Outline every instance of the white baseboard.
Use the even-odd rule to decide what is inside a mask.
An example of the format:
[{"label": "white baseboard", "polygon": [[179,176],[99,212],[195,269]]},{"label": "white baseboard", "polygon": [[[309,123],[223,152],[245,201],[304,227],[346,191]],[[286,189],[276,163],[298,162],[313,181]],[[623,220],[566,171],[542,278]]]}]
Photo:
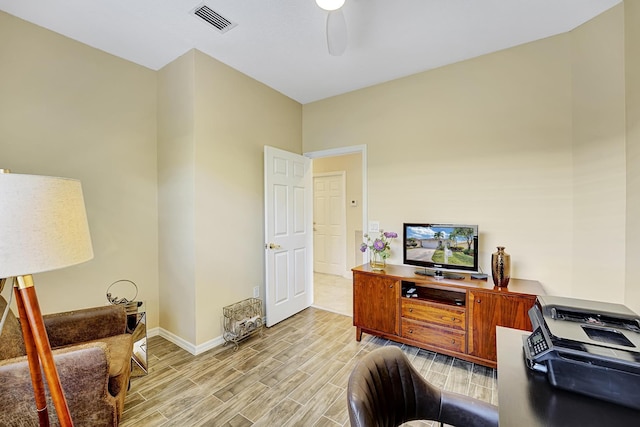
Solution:
[{"label": "white baseboard", "polygon": [[225,342],[222,336],[219,336],[197,346],[196,345],[196,350],[195,355],[197,355],[205,352],[213,348],[223,344]]},{"label": "white baseboard", "polygon": [[222,336],[217,337],[197,346],[170,332],[162,328],[158,327],[151,330],[147,331],[148,337],[158,335],[164,338],[183,349],[194,355],[197,355],[205,352],[224,343]]}]

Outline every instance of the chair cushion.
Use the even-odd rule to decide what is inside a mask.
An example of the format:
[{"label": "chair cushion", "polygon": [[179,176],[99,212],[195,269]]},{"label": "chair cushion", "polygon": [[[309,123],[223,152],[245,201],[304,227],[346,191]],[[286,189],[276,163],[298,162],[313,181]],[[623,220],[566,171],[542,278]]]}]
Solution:
[{"label": "chair cushion", "polygon": [[[130,376],[130,372],[133,342],[131,334],[122,334],[86,342],[81,344],[87,344],[98,343],[105,347],[109,366],[109,391],[112,396],[117,396],[122,390],[127,388]],[[69,345],[55,348],[58,349],[74,347],[78,345]]]},{"label": "chair cushion", "polygon": [[[0,334],[0,360],[3,360],[26,355],[26,352],[22,335],[22,332],[19,320],[9,311],[3,328]],[[0,295],[0,318],[1,318],[7,304],[6,300]]]},{"label": "chair cushion", "polygon": [[131,363],[132,349],[132,334],[121,334],[96,340],[90,342],[102,342],[106,344],[109,352],[110,364],[109,375],[112,377],[120,375],[127,369],[127,365]]},{"label": "chair cushion", "polygon": [[112,396],[118,395],[120,391],[127,388],[130,375],[130,371],[133,343],[131,334],[123,334],[104,338],[90,342],[106,343],[109,362],[109,390]]}]

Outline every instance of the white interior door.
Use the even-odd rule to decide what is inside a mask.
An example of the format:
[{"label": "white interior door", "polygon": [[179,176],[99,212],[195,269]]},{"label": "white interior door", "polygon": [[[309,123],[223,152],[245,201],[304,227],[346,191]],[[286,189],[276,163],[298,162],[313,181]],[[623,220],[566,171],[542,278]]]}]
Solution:
[{"label": "white interior door", "polygon": [[343,275],[346,270],[346,223],[345,200],[345,172],[340,172],[315,175],[313,180],[314,198],[313,210],[314,250],[314,272],[337,275]]},{"label": "white interior door", "polygon": [[265,289],[266,325],[269,327],[308,307],[313,303],[312,272],[313,255],[312,250],[312,181],[311,160],[303,156],[271,147],[265,146],[264,152],[265,210]]}]

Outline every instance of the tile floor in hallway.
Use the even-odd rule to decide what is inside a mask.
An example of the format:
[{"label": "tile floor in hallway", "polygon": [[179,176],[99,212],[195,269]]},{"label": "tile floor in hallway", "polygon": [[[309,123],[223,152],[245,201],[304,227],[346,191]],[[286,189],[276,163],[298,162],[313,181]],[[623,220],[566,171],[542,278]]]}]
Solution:
[{"label": "tile floor in hallway", "polygon": [[[266,426],[270,427],[349,426],[346,398],[347,381],[355,363],[375,348],[388,345],[399,346],[408,356],[416,368],[432,383],[436,386],[497,404],[497,386],[495,370],[447,356],[378,338],[365,334],[361,342],[355,341],[355,330],[350,317],[314,308],[309,308],[264,331],[263,337],[254,336],[241,343],[237,351],[231,346],[220,346],[199,355],[194,356],[158,335],[149,339],[148,350],[150,373],[146,376],[133,379],[126,401],[121,427],[189,426]],[[413,422],[405,425],[413,427],[435,425],[429,422]]]},{"label": "tile floor in hallway", "polygon": [[318,273],[314,273],[314,307],[348,316],[353,316],[353,294],[352,277],[347,278],[340,276]]}]

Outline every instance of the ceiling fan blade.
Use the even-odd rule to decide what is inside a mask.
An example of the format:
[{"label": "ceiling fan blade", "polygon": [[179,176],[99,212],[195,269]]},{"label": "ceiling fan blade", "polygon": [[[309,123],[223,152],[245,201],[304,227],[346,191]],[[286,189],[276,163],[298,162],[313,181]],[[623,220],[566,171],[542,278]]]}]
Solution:
[{"label": "ceiling fan blade", "polygon": [[327,16],[327,21],[326,30],[328,50],[331,55],[336,56],[342,55],[346,49],[348,40],[348,36],[346,23],[342,9],[339,9],[334,11],[330,11]]}]

